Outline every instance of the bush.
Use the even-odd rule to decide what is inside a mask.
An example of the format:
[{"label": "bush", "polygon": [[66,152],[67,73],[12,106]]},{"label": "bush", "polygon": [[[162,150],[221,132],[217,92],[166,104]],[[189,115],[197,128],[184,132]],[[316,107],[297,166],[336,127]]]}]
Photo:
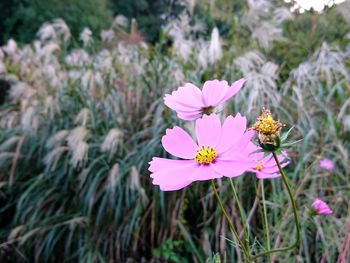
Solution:
[{"label": "bush", "polygon": [[10,38],[15,38],[18,42],[26,43],[30,41],[34,38],[37,31],[44,22],[51,21],[56,18],[62,18],[67,23],[71,30],[73,36],[77,37],[84,27],[89,27],[96,35],[102,29],[110,24],[112,20],[112,13],[108,5],[108,0],[19,0],[9,1],[5,0],[0,2],[0,9],[6,11],[2,12],[0,26],[2,32],[0,41],[3,43]]}]

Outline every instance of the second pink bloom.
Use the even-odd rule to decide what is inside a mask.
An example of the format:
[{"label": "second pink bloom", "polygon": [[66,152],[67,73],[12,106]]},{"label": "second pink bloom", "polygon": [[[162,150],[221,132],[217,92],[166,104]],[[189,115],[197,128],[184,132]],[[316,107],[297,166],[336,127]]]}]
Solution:
[{"label": "second pink bloom", "polygon": [[227,81],[211,80],[205,82],[202,90],[190,83],[186,83],[184,86],[180,87],[175,91],[170,94],[166,94],[164,98],[164,103],[170,108],[176,112],[178,117],[185,120],[195,120],[199,118],[204,114],[210,114],[216,107],[225,102],[233,96],[240,90],[246,80],[242,78],[242,79],[235,81],[232,85],[228,85]]}]

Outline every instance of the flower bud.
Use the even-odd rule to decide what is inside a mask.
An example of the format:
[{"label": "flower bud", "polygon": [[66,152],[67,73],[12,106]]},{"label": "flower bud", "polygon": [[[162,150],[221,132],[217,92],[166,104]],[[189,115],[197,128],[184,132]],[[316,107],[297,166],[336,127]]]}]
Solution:
[{"label": "flower bud", "polygon": [[316,198],[314,202],[312,204],[312,214],[315,215],[328,215],[333,213],[332,209],[330,209],[328,205],[323,201],[318,198]]}]

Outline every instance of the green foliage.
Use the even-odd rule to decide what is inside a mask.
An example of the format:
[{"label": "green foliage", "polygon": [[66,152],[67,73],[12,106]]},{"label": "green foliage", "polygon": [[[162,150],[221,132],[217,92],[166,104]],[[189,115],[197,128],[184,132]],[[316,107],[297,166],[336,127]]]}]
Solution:
[{"label": "green foliage", "polygon": [[287,79],[290,71],[302,62],[311,54],[315,52],[320,47],[323,42],[334,43],[343,48],[345,48],[349,41],[347,40],[345,36],[350,30],[350,26],[336,11],[334,7],[326,12],[320,14],[311,12],[307,12],[302,14],[298,14],[296,19],[285,22],[284,27],[284,35],[287,39],[281,42],[275,42],[274,45],[268,53],[268,56],[274,59],[277,63],[281,65],[281,78],[282,82]]},{"label": "green foliage", "polygon": [[89,27],[93,32],[98,33],[102,29],[111,24],[112,16],[107,0],[15,0],[13,1],[8,1],[8,3],[1,1],[0,5],[2,20],[1,18],[0,27],[2,32],[0,42],[3,43],[9,38],[13,38],[23,43],[29,42],[34,38],[36,33],[41,25],[56,18],[62,18],[68,25],[73,35],[77,38],[84,27]]},{"label": "green foliage", "polygon": [[128,1],[110,0],[113,7],[114,15],[117,15],[121,14],[130,19],[135,18],[138,22],[140,31],[145,38],[148,42],[155,43],[159,40],[159,36],[161,32],[161,27],[166,22],[165,17],[176,17],[184,8],[178,0],[150,0]]},{"label": "green foliage", "polygon": [[182,257],[178,252],[180,248],[184,245],[182,241],[177,240],[175,241],[167,239],[164,243],[162,247],[154,249],[153,252],[154,257],[163,260],[176,263],[185,263],[189,262],[186,258]]},{"label": "green foliage", "polygon": [[[270,107],[275,117],[290,126],[296,126],[289,135],[292,141],[304,139],[287,150],[292,163],[285,170],[295,190],[303,231],[303,243],[299,250],[277,256],[278,262],[319,261],[336,262],[345,233],[344,226],[348,217],[349,175],[349,130],[346,126],[349,105],[348,72],[349,60],[341,49],[335,49],[332,44],[338,44],[343,48],[348,44],[344,36],[349,27],[332,8],[323,14],[304,14],[284,23],[285,41],[275,41],[269,50],[260,48],[248,28],[241,26],[241,18],[247,7],[242,1],[218,1],[218,5],[209,5],[210,1],[204,0],[193,11],[191,23],[204,20],[207,30],[190,36],[195,48],[204,41],[209,41],[211,28],[218,25],[223,43],[223,58],[205,67],[199,65],[196,52],[192,52],[187,59],[178,56],[169,42],[157,42],[157,33],[164,20],[158,16],[162,11],[172,13],[163,1],[119,1],[114,3],[114,12],[137,18],[141,29],[156,45],[123,41],[117,38],[107,43],[99,43],[80,51],[73,64],[67,58],[78,51],[66,49],[61,43],[52,43],[59,47],[50,52],[50,43],[41,43],[40,49],[32,43],[12,53],[3,51],[0,62],[4,64],[1,86],[11,86],[10,96],[2,96],[6,102],[0,106],[0,189],[0,215],[0,258],[5,262],[135,262],[156,260],[178,262],[203,262],[211,255],[208,262],[239,262],[239,254],[207,182],[194,183],[183,191],[165,193],[153,186],[149,176],[148,163],[153,156],[170,157],[159,144],[166,128],[179,124],[191,129],[163,104],[162,97],[187,81],[201,87],[206,79],[225,79],[230,83],[245,74],[249,80],[228,105],[224,114],[234,114],[241,112],[251,124],[262,106]],[[24,41],[31,39],[41,23],[56,17],[57,12],[64,18],[76,36],[84,26],[91,26],[95,37],[111,16],[104,1],[76,1],[76,5],[68,5],[66,1],[18,1],[16,8],[5,9],[17,15],[7,15],[5,38],[11,34]],[[279,179],[265,181],[268,216],[271,227],[272,244],[288,245],[295,230],[291,220],[288,199]],[[251,214],[250,228],[254,252],[263,249],[262,217],[254,207],[259,201],[254,194],[259,188],[259,181],[250,173],[235,179],[245,215]],[[77,165],[71,160],[79,147],[71,147],[66,137],[50,146],[48,142],[61,131],[71,134],[78,127],[88,130],[88,134],[83,142],[89,146],[84,160]],[[336,213],[334,217],[321,218],[309,227],[309,215],[304,212],[315,196],[324,196]],[[220,195],[235,223],[240,224],[229,187],[229,182],[225,178],[220,181]],[[102,146],[109,132],[114,129],[123,134],[113,152],[104,151]],[[243,73],[244,63],[234,62],[249,51],[263,61]],[[321,47],[324,54],[342,58],[339,63],[319,65],[315,52]],[[324,156],[336,161],[336,169],[331,173],[320,169],[318,163]],[[271,61],[280,64],[278,79],[260,70]],[[307,63],[312,81],[304,75],[294,77],[289,73],[302,63]],[[265,93],[270,82],[275,86],[274,93]],[[82,112],[88,116],[86,122],[77,116]],[[80,16],[85,7],[88,16]],[[124,37],[130,33],[117,31]],[[322,46],[324,39],[330,44]],[[274,99],[277,94],[281,100]]]}]

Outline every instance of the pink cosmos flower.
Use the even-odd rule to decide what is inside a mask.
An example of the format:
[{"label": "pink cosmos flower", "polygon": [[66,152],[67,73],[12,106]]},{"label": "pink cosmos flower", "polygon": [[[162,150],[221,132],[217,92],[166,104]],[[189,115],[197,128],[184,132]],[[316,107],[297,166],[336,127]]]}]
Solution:
[{"label": "pink cosmos flower", "polygon": [[174,90],[171,94],[166,94],[164,98],[164,103],[170,108],[176,111],[178,117],[184,120],[195,120],[199,118],[204,114],[209,114],[213,112],[214,108],[223,103],[233,96],[240,90],[246,80],[242,78],[242,79],[235,81],[230,87],[227,82],[228,81],[211,80],[205,82],[202,90],[190,83],[186,83],[183,87],[179,87],[175,92]]},{"label": "pink cosmos flower", "polygon": [[[254,164],[248,171],[255,173],[258,179],[275,178],[282,176],[280,175],[278,167],[272,155],[273,154],[270,154],[264,157],[264,153],[262,152],[254,152],[262,148],[250,142],[246,148],[246,150],[249,154],[249,158],[254,161]],[[282,152],[285,156],[282,155],[277,155],[277,156],[282,168],[283,168],[289,164],[289,162],[286,157],[284,157],[287,156],[287,152]]]},{"label": "pink cosmos flower", "polygon": [[314,202],[312,204],[312,208],[315,213],[319,215],[325,215],[332,214],[333,212],[325,202],[318,198],[316,198]]},{"label": "pink cosmos flower", "polygon": [[328,159],[324,159],[320,160],[319,166],[324,169],[330,171],[332,171],[333,170],[335,165],[334,162]]},{"label": "pink cosmos flower", "polygon": [[197,144],[184,130],[177,126],[171,129],[167,129],[162,139],[162,145],[167,152],[184,160],[178,160],[154,157],[150,163],[149,170],[153,179],[153,184],[159,185],[161,190],[166,191],[171,191],[183,188],[195,181],[201,181],[224,177],[236,177],[240,175],[253,165],[246,153],[245,149],[254,134],[253,130],[246,132],[247,119],[238,113],[235,117],[231,116],[227,117],[222,125],[217,114],[205,115],[201,118],[196,120],[195,128],[197,139]]}]

